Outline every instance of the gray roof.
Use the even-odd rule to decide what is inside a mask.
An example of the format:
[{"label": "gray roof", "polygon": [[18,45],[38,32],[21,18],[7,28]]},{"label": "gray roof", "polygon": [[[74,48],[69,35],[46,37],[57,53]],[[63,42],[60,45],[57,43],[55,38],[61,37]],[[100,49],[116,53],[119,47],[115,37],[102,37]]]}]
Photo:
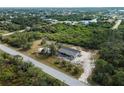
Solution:
[{"label": "gray roof", "polygon": [[76,57],[74,56],[78,54],[79,52],[80,54],[80,51],[75,49],[69,48],[63,47],[65,48],[60,48],[58,52],[71,56]]}]

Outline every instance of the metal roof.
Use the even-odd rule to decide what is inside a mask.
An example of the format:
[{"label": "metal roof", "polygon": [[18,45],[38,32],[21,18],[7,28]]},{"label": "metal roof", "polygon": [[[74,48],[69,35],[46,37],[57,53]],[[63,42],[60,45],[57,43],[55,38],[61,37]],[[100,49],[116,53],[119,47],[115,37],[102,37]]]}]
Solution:
[{"label": "metal roof", "polygon": [[69,48],[63,47],[65,48],[61,48],[60,47],[59,52],[70,56],[76,57],[74,56],[78,54],[76,53],[80,53],[80,51],[75,49]]}]

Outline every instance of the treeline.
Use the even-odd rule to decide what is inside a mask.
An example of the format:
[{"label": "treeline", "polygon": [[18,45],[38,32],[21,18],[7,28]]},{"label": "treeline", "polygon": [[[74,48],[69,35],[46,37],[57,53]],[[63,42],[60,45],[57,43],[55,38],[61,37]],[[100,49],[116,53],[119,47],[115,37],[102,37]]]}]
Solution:
[{"label": "treeline", "polygon": [[30,49],[33,42],[33,41],[41,38],[41,34],[37,32],[25,32],[21,33],[19,32],[17,33],[16,33],[12,35],[7,37],[3,37],[2,40],[2,42],[7,43],[12,46],[15,47],[25,49]]},{"label": "treeline", "polygon": [[[89,80],[99,85],[124,85],[124,78],[123,80],[124,74],[124,33],[122,29],[121,30],[114,30],[114,31],[109,28],[112,25],[107,26],[107,24],[98,24],[104,26],[100,26],[90,25],[91,26],[77,25],[73,26],[68,24],[56,24],[54,25],[45,25],[41,26],[40,31],[35,30],[32,30],[35,32],[30,32],[20,33],[13,35],[7,39],[3,39],[6,41],[11,45],[16,47],[20,47],[26,49],[30,48],[32,41],[42,37],[45,37],[45,39],[53,40],[59,42],[67,43],[70,44],[77,45],[90,49],[95,49],[99,50],[99,53],[100,57],[96,62],[96,67],[94,70],[92,75]],[[36,31],[39,32],[41,32],[36,34]],[[39,34],[42,33],[42,35]],[[39,25],[38,27],[40,27]]]},{"label": "treeline", "polygon": [[22,29],[23,29],[28,26],[31,27],[34,25],[39,24],[40,24],[40,25],[45,23],[45,21],[44,21],[39,17],[41,16],[35,16],[25,15],[23,16],[19,16],[16,18],[12,19],[12,23],[14,23],[20,25]]},{"label": "treeline", "polygon": [[0,51],[0,85],[5,86],[56,86],[65,85],[64,83],[60,81],[45,73],[41,70],[33,65],[34,64],[28,63],[23,62],[21,57],[19,56],[11,56],[7,54]]},{"label": "treeline", "polygon": [[54,41],[60,42],[72,44],[77,45],[90,49],[95,49],[99,50],[100,59],[96,60],[96,67],[94,70],[92,75],[89,80],[99,85],[124,85],[124,78],[123,80],[124,74],[124,32],[121,30],[115,30],[107,29],[109,28],[104,29],[97,27],[99,28],[88,27],[81,25],[74,26],[62,24],[56,24],[58,25],[54,25],[56,32],[52,33],[44,33],[44,36],[51,40],[56,40]]},{"label": "treeline", "polygon": [[103,42],[102,40],[101,45],[99,45],[100,54],[100,58],[96,61],[96,68],[95,68],[93,73],[91,77],[89,79],[91,82],[99,85],[114,85],[119,86],[117,85],[123,86],[124,84],[124,32],[118,31],[108,31],[106,35],[108,35],[108,36],[103,38],[107,39]]},{"label": "treeline", "polygon": [[41,19],[40,16],[36,16],[25,14],[23,15],[19,14],[21,15],[16,14],[18,15],[14,15],[14,18],[10,18],[5,16],[4,17],[0,17],[0,28],[1,30],[14,31],[25,29],[27,27],[33,27],[33,26],[38,24],[41,25],[46,24],[46,22]]},{"label": "treeline", "polygon": [[93,23],[95,24],[91,24],[87,26],[79,24],[77,25],[62,24],[58,24],[50,25],[49,24],[40,26],[41,25],[36,25],[31,28],[30,31],[41,32],[45,38],[49,38],[47,39],[52,40],[59,42],[71,44],[81,46],[87,48],[98,49],[99,43],[102,43],[100,42],[107,40],[103,37],[105,36],[106,37],[108,36],[104,34],[108,34],[105,32],[108,32],[112,26],[112,24],[104,23],[98,24],[100,23]]},{"label": "treeline", "polygon": [[47,15],[46,18],[50,18],[55,19],[61,21],[68,21],[66,20],[73,21],[77,21],[86,20],[90,20],[94,18],[92,14],[91,15],[89,14],[77,14],[63,15],[51,14],[52,15]]},{"label": "treeline", "polygon": [[107,39],[104,37],[107,37],[106,32],[108,29],[109,28],[103,29],[103,27],[97,27],[99,28],[92,26],[76,25],[75,26],[66,24],[55,24],[57,25],[53,25],[49,27],[46,28],[49,29],[47,28],[51,29],[52,27],[53,31],[51,33],[51,30],[47,30],[46,33],[43,33],[43,36],[48,38],[49,40],[53,40],[59,42],[71,44],[81,46],[87,48],[94,49],[98,49],[99,46],[101,42],[103,42]]},{"label": "treeline", "polygon": [[31,31],[41,32],[44,33],[53,33],[57,32],[57,30],[53,25],[45,24],[39,25],[41,24],[35,24],[37,25],[33,25],[30,30]]},{"label": "treeline", "polygon": [[0,30],[6,30],[11,32],[19,30],[21,30],[21,29],[20,25],[9,22],[2,22],[4,23],[0,23]]},{"label": "treeline", "polygon": [[87,42],[88,39],[89,41],[92,32],[88,29],[85,27],[80,25],[76,26],[74,26],[63,24],[57,24],[53,26],[55,30],[54,31],[56,32],[52,33],[43,33],[44,35],[45,38],[46,36],[49,40],[53,40],[59,42],[67,43],[77,45],[82,45],[86,42]]}]

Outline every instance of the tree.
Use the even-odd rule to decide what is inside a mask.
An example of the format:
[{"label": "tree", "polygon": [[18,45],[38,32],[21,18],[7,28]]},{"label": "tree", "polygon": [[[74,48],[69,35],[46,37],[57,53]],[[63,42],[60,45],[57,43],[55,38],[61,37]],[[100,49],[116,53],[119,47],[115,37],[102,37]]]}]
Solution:
[{"label": "tree", "polygon": [[113,85],[118,86],[124,86],[124,71],[117,71],[115,75],[113,75],[112,79],[113,77]]},{"label": "tree", "polygon": [[60,61],[60,67],[66,67],[66,61],[62,61],[61,63]]},{"label": "tree", "polygon": [[9,86],[13,85],[17,86],[21,85],[25,86],[24,85],[30,86],[28,85],[37,86],[56,86],[65,85],[64,83],[60,81],[45,73],[40,69],[34,66],[32,63],[28,62],[23,62],[22,58],[21,60],[19,55],[14,57],[2,52],[1,50],[0,53],[0,85],[11,85]]},{"label": "tree", "polygon": [[72,69],[72,73],[73,75],[82,74],[83,70],[82,68],[78,66],[74,66]]},{"label": "tree", "polygon": [[56,55],[57,51],[57,47],[53,42],[50,46],[49,44],[49,47],[51,51],[51,56]]},{"label": "tree", "polygon": [[44,37],[41,42],[41,45],[46,44],[46,41]]},{"label": "tree", "polygon": [[113,73],[114,75],[114,71],[115,69],[113,65],[102,59],[98,59],[95,63],[96,63],[96,65],[95,69],[93,73],[92,80],[96,82],[97,84],[104,85],[112,85],[113,80],[112,77]]},{"label": "tree", "polygon": [[21,33],[15,33],[14,35],[10,36],[8,40],[8,44],[10,44],[12,46],[19,48],[26,49],[30,49],[33,41],[39,39],[40,39],[40,34],[36,32],[37,33],[33,32],[25,32]]}]

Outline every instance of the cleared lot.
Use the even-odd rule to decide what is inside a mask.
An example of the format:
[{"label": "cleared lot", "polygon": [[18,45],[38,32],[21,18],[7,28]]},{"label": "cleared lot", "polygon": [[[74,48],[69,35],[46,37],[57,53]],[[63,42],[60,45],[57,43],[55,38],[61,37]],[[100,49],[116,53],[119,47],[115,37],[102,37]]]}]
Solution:
[{"label": "cleared lot", "polygon": [[[75,64],[80,64],[82,67],[84,71],[80,77],[79,76],[79,80],[88,84],[88,80],[87,82],[88,77],[92,74],[92,71],[95,66],[94,62],[95,60],[95,58],[94,58],[97,53],[97,51],[88,51],[82,50],[79,48],[78,48],[81,52],[81,56],[79,57],[77,57],[73,60],[70,61]],[[71,48],[77,49],[77,47],[73,47]],[[68,60],[68,61],[70,60],[66,59],[64,60]]]}]

